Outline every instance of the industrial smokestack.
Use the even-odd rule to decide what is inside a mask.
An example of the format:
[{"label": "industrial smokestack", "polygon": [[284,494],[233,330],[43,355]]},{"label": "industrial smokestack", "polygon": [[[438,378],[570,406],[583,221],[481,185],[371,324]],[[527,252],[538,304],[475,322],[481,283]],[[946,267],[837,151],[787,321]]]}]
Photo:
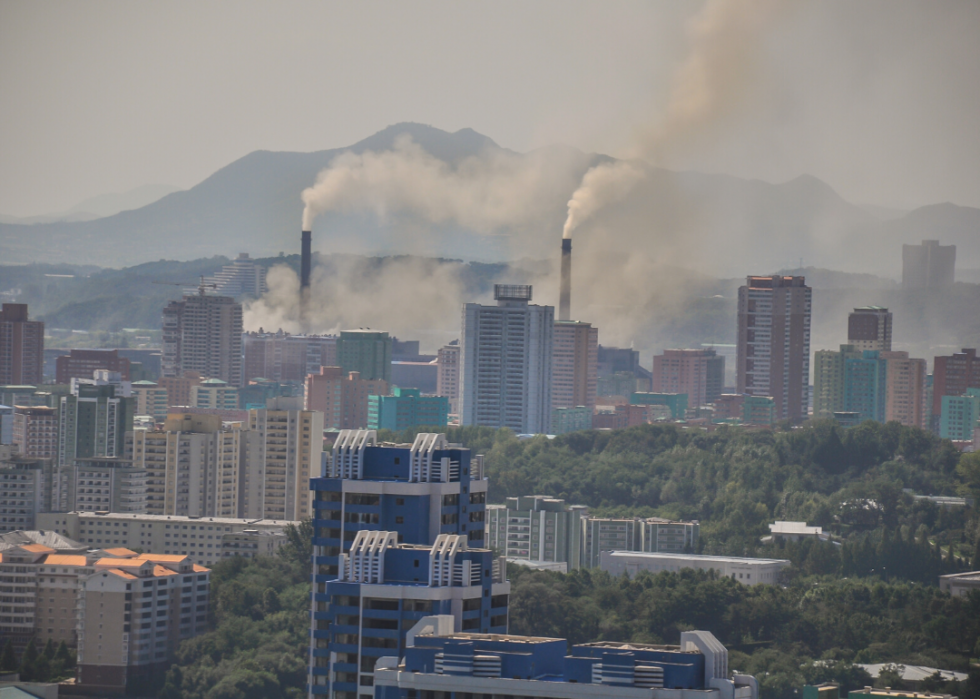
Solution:
[{"label": "industrial smokestack", "polygon": [[301,234],[301,271],[300,275],[301,283],[301,293],[304,293],[310,287],[311,262],[311,231],[305,229]]},{"label": "industrial smokestack", "polygon": [[559,320],[565,321],[570,320],[571,267],[571,246],[572,242],[571,238],[562,238],[562,247],[560,279]]}]

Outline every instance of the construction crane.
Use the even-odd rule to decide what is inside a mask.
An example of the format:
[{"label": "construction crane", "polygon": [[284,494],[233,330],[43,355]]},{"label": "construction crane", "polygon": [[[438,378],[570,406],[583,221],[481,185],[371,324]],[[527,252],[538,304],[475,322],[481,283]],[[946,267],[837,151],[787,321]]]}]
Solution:
[{"label": "construction crane", "polygon": [[206,288],[217,289],[217,284],[205,282],[205,276],[201,274],[200,281],[196,284],[193,282],[171,282],[155,280],[152,281],[153,284],[169,285],[181,287],[185,287],[197,286],[199,296],[204,296]]}]

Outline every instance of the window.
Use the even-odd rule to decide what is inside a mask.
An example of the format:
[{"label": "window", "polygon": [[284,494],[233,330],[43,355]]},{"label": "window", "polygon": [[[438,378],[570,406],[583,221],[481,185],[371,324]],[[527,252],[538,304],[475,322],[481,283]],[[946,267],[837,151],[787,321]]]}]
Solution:
[{"label": "window", "polygon": [[470,504],[481,504],[485,503],[486,497],[486,492],[477,492],[469,494],[469,500]]},{"label": "window", "polygon": [[459,502],[459,494],[450,494],[448,495],[444,495],[442,499],[442,503],[443,507],[457,506]]}]

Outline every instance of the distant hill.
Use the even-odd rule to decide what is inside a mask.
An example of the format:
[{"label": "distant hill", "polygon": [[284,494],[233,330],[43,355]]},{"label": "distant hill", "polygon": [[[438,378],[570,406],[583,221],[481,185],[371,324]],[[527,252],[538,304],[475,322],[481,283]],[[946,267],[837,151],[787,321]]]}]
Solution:
[{"label": "distant hill", "polygon": [[67,210],[60,213],[27,217],[17,217],[0,215],[0,223],[23,224],[87,221],[113,215],[121,211],[137,209],[152,203],[171,193],[181,190],[171,185],[159,184],[149,184],[121,193],[112,193],[100,195],[86,199]]},{"label": "distant hill", "polygon": [[[780,185],[724,175],[649,169],[647,177],[622,201],[609,206],[578,232],[577,250],[641,252],[672,265],[733,277],[803,265],[898,278],[901,273],[901,244],[932,238],[958,245],[958,266],[980,268],[980,210],[941,203],[907,212],[883,211],[846,202],[829,185],[807,174]],[[450,164],[480,152],[502,150],[491,139],[467,128],[453,134],[421,124],[395,124],[349,147],[308,153],[257,151],[231,163],[189,190],[171,193],[146,206],[90,221],[41,223],[26,225],[0,223],[0,258],[8,263],[65,262],[121,266],[167,257],[187,260],[246,251],[257,257],[298,251],[302,205],[299,195],[336,156],[347,149],[356,153],[389,149],[399,135],[408,134],[427,151]],[[609,158],[555,145],[534,153],[565,168],[569,186],[556,189],[541,205],[549,219],[532,234],[490,236],[446,226],[420,238],[404,234],[419,222],[397,217],[382,222],[369,215],[324,215],[317,220],[313,248],[324,253],[416,254],[490,260],[551,257],[565,216],[565,205],[582,174],[593,164]]]}]

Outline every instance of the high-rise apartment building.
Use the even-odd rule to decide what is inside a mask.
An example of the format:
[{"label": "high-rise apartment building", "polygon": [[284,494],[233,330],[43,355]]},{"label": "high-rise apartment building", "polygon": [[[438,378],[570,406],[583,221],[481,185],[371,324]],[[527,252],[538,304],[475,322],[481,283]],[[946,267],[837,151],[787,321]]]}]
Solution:
[{"label": "high-rise apartment building", "polygon": [[328,335],[293,335],[279,331],[275,333],[265,333],[260,328],[260,332],[251,332],[243,334],[244,368],[244,384],[259,378],[276,381],[304,381],[307,375],[317,373],[321,366],[337,366],[337,337]]},{"label": "high-rise apartment building", "polygon": [[17,405],[14,410],[13,421],[13,438],[12,442],[17,452],[26,457],[44,459],[57,460],[59,444],[59,431],[58,408],[43,406],[30,407]]},{"label": "high-rise apartment building", "polygon": [[342,330],[336,342],[337,363],[345,373],[356,372],[365,380],[382,380],[391,383],[392,340],[387,332],[360,329],[360,330]]},{"label": "high-rise apartment building", "polygon": [[58,463],[60,467],[68,466],[77,458],[106,457],[125,457],[126,433],[132,430],[136,401],[130,397],[117,397],[113,386],[78,385],[77,394],[61,397],[59,410]]},{"label": "high-rise apartment building", "polygon": [[942,401],[942,406],[940,418],[939,433],[941,438],[961,441],[973,441],[974,433],[980,419],[980,389],[969,388],[963,396],[943,396]]},{"label": "high-rise apartment building", "polygon": [[369,397],[373,395],[387,395],[389,391],[389,384],[382,379],[368,380],[362,378],[358,372],[345,373],[340,367],[323,366],[318,373],[306,377],[305,409],[322,413],[324,427],[328,429],[366,429],[368,422]]},{"label": "high-rise apartment building", "polygon": [[553,333],[552,368],[552,380],[551,391],[553,409],[583,406],[591,410],[595,408],[597,385],[598,329],[587,323],[576,321],[564,321],[560,320],[555,322]]},{"label": "high-rise apartment building", "polygon": [[310,482],[315,498],[315,533],[317,582],[325,582],[337,574],[340,553],[347,551],[355,533],[362,529],[395,531],[405,543],[430,545],[439,534],[461,534],[467,536],[470,546],[478,548],[484,546],[487,479],[482,474],[482,457],[472,458],[469,450],[447,442],[445,435],[420,433],[413,444],[378,446],[374,430],[344,430],[340,434],[327,461],[327,475]]},{"label": "high-rise apartment building", "polygon": [[130,359],[120,356],[117,349],[72,349],[68,355],[56,357],[56,382],[60,384],[69,384],[74,379],[92,379],[94,372],[98,370],[105,370],[119,373],[122,381],[130,381]]},{"label": "high-rise apartment building", "polygon": [[137,429],[133,432],[132,459],[135,466],[146,471],[146,514],[208,517],[239,517],[242,468],[247,439],[251,437],[240,422],[225,423],[216,415],[174,413],[168,416],[162,428],[153,430]]},{"label": "high-rise apartment building", "polygon": [[[237,258],[229,265],[225,265],[212,277],[206,277],[203,281],[204,287],[210,291],[212,287],[215,295],[226,296],[236,298],[242,296],[257,298],[263,295],[268,289],[266,282],[266,268],[258,264],[250,258],[248,253],[239,253]],[[189,296],[197,292],[198,288],[187,288],[184,293]]]},{"label": "high-rise apartment building", "polygon": [[750,276],[738,292],[737,359],[736,364],[737,392],[755,396],[768,396],[774,399],[777,420],[787,419],[797,421],[807,418],[808,410],[811,291],[802,276]]},{"label": "high-rise apartment building", "polygon": [[56,507],[57,511],[63,512],[80,510],[138,514],[146,512],[147,470],[134,466],[131,460],[112,458],[79,458],[66,468],[60,470],[58,477],[63,483],[59,489],[60,501]]},{"label": "high-rise apartment building", "polygon": [[163,310],[162,327],[163,354],[162,361],[162,372],[164,377],[179,377],[186,371],[195,371],[204,377],[221,379],[234,386],[242,386],[242,306],[230,297],[199,294],[184,297],[179,301],[173,301]]},{"label": "high-rise apartment building", "polygon": [[725,371],[725,358],[716,354],[714,349],[669,349],[653,357],[653,393],[688,394],[688,407],[696,409],[715,402],[723,391]]},{"label": "high-rise apartment building", "polygon": [[821,350],[814,353],[814,383],[813,416],[828,419],[833,418],[834,413],[844,411],[845,361],[850,358],[862,358],[862,352],[853,345],[841,345],[839,351]]},{"label": "high-rise apartment building", "polygon": [[963,396],[970,387],[980,389],[980,361],[977,357],[977,350],[973,348],[965,348],[950,356],[938,356],[934,357],[932,414],[938,417],[942,410],[942,397],[947,396]]},{"label": "high-rise apartment building", "polygon": [[854,308],[848,319],[848,344],[854,346],[858,351],[873,350],[888,352],[892,350],[892,313],[886,308],[874,306]]},{"label": "high-rise apartment building", "polygon": [[0,460],[0,533],[19,530],[29,530],[35,527],[37,514],[52,510],[52,496],[57,475],[52,462],[48,460],[36,459],[16,455],[5,460]]},{"label": "high-rise apartment building", "polygon": [[43,380],[44,322],[29,320],[27,304],[4,303],[0,308],[0,385],[17,385],[40,384]]},{"label": "high-rise apartment building", "polygon": [[310,692],[314,695],[358,697],[359,688],[368,687],[377,659],[405,648],[407,632],[424,616],[434,613],[453,615],[452,630],[470,629],[505,631],[508,588],[502,567],[492,565],[490,552],[482,549],[485,537],[485,502],[487,485],[480,458],[471,458],[470,450],[451,444],[440,434],[418,434],[413,444],[377,446],[374,431],[343,431],[336,439],[325,476],[309,482],[315,496],[314,535],[314,588],[312,616]]},{"label": "high-rise apartment building", "polygon": [[13,439],[14,407],[0,404],[0,446],[12,445]]},{"label": "high-rise apartment building", "polygon": [[937,240],[924,240],[921,245],[902,245],[903,269],[902,286],[907,289],[933,289],[950,287],[954,282],[956,249],[955,245],[941,246]]},{"label": "high-rise apartment building", "polygon": [[561,499],[538,495],[506,498],[506,505],[488,505],[486,509],[487,517],[487,545],[510,559],[564,564],[566,572],[581,567],[583,519],[588,513],[587,507],[578,505],[569,506]]},{"label": "high-rise apartment building", "polygon": [[368,415],[367,428],[371,430],[384,429],[399,431],[415,427],[445,427],[448,421],[449,403],[447,398],[440,396],[422,395],[418,389],[394,387],[391,395],[385,396],[371,395],[368,399]]},{"label": "high-rise apartment building", "polygon": [[882,351],[879,356],[886,362],[886,392],[885,421],[896,421],[907,426],[926,427],[926,363],[924,359],[910,358],[907,351]]},{"label": "high-rise apartment building", "polygon": [[151,381],[141,380],[132,383],[132,393],[136,401],[135,415],[148,415],[158,422],[163,422],[168,414],[170,405],[167,388]]},{"label": "high-rise apartment building", "polygon": [[626,397],[635,392],[652,391],[652,373],[640,365],[639,352],[630,348],[619,348],[599,345],[597,352],[597,395],[602,396],[621,396]]},{"label": "high-rise apartment building", "polygon": [[473,303],[465,304],[463,313],[460,380],[461,410],[461,424],[494,427],[507,427],[518,433],[549,433],[552,406],[551,387],[554,320],[554,307],[531,305],[532,293],[531,285],[497,285],[493,288],[497,306],[486,306]]},{"label": "high-rise apartment building", "polygon": [[437,353],[437,379],[436,394],[448,398],[450,406],[450,413],[458,415],[459,407],[460,348],[458,340],[455,340],[439,349]]},{"label": "high-rise apartment building", "polygon": [[198,408],[206,408],[220,410],[239,410],[239,401],[238,388],[220,379],[204,379],[198,384],[191,387],[190,406]]},{"label": "high-rise apartment building", "polygon": [[858,422],[869,419],[884,421],[896,421],[909,426],[925,427],[926,399],[926,360],[910,358],[906,352],[867,350],[862,351],[850,344],[841,346],[839,351],[821,350],[814,354],[814,393],[813,416],[832,419],[836,413],[857,413],[850,419]]},{"label": "high-rise apartment building", "polygon": [[312,517],[312,501],[309,485],[310,479],[320,475],[323,432],[322,415],[315,411],[304,410],[302,398],[276,398],[269,401],[266,408],[249,410],[249,437],[246,456],[247,465],[241,485],[243,496],[240,516],[282,520],[303,520]]},{"label": "high-rise apartment building", "polygon": [[885,421],[885,414],[887,391],[887,362],[881,358],[878,351],[865,350],[860,357],[847,358],[844,362],[844,391],[843,412],[857,413],[859,422],[866,420]]},{"label": "high-rise apartment building", "polygon": [[329,600],[323,611],[314,610],[314,637],[311,650],[311,695],[343,698],[375,695],[360,693],[373,686],[375,667],[382,656],[402,655],[418,629],[425,626],[424,619],[437,615],[445,618],[447,630],[469,633],[505,634],[507,630],[510,584],[504,578],[506,568],[495,564],[492,550],[469,547],[466,535],[440,534],[432,544],[399,544],[396,532],[360,531],[356,535],[348,553],[340,555],[340,569],[336,579],[325,583],[325,598]]}]

